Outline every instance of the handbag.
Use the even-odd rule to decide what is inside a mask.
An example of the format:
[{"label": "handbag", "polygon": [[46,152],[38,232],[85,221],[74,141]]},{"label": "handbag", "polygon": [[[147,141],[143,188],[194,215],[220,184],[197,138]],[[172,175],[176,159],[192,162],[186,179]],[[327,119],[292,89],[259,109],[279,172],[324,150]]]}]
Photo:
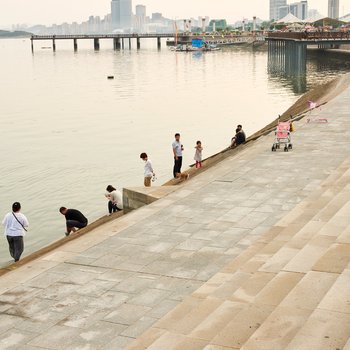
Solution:
[{"label": "handbag", "polygon": [[18,219],[14,213],[12,211],[12,213],[16,220],[22,227],[27,233],[27,230],[24,226]]}]

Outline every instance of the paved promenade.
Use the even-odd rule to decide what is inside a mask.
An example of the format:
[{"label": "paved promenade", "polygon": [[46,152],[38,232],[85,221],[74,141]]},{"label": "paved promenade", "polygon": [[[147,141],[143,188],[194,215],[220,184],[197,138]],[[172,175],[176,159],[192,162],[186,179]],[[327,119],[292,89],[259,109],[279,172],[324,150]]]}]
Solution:
[{"label": "paved promenade", "polygon": [[350,238],[348,226],[350,214],[350,117],[348,112],[350,93],[349,89],[315,114],[329,119],[329,124],[298,122],[294,136],[294,151],[272,153],[273,134],[245,146],[242,151],[189,181],[169,196],[103,226],[47,255],[0,278],[0,349],[202,349],[211,350],[238,349],[343,349],[350,334],[350,268]]}]

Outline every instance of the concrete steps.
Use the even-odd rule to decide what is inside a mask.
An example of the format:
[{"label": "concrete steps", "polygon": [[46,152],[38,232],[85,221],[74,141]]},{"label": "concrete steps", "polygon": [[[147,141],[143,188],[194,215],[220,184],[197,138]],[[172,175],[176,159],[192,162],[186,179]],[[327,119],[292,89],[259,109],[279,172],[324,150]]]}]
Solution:
[{"label": "concrete steps", "polygon": [[258,239],[223,269],[178,306],[159,321],[155,325],[128,347],[128,349],[214,349],[335,349],[350,348],[350,228],[348,224],[350,213],[350,157],[338,168],[306,199],[300,203],[265,234]]}]

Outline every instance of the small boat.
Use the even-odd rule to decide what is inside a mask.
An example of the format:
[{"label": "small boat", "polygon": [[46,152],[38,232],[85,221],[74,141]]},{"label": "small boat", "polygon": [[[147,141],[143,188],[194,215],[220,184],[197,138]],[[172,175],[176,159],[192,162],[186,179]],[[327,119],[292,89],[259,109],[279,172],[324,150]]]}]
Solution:
[{"label": "small boat", "polygon": [[203,52],[214,51],[218,51],[221,49],[215,45],[211,44],[207,42],[203,41],[203,39],[195,38],[197,39],[192,39],[192,41],[191,45],[189,44],[180,44],[178,45],[174,48],[172,48],[173,51],[180,52]]}]

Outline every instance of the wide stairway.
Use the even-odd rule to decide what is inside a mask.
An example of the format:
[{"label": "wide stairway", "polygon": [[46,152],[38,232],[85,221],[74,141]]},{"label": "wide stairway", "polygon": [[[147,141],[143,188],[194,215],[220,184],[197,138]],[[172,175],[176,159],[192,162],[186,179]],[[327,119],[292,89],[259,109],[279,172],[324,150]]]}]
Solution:
[{"label": "wide stairway", "polygon": [[213,350],[236,349],[303,349],[307,350],[334,349],[350,349],[350,161],[349,157],[306,199],[301,202],[268,231],[195,292],[155,324],[127,348],[130,349],[198,349]]}]

